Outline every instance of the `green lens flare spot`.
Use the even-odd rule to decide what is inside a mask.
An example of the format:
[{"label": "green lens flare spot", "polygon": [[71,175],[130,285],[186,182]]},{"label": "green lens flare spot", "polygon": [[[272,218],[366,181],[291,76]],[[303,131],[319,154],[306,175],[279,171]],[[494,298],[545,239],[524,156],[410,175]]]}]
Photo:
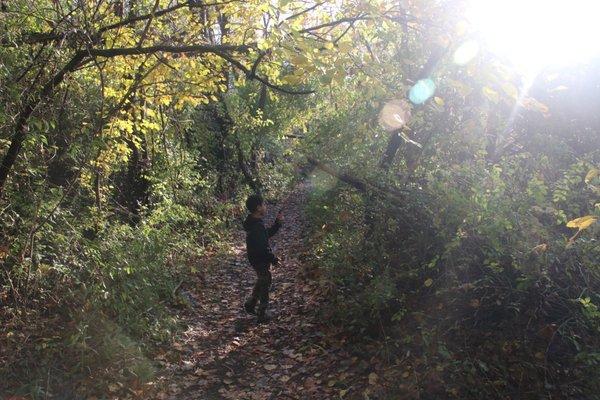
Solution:
[{"label": "green lens flare spot", "polygon": [[432,79],[423,79],[416,82],[414,86],[410,90],[409,95],[409,99],[412,103],[417,105],[422,104],[431,97],[432,97],[435,92],[436,86]]}]

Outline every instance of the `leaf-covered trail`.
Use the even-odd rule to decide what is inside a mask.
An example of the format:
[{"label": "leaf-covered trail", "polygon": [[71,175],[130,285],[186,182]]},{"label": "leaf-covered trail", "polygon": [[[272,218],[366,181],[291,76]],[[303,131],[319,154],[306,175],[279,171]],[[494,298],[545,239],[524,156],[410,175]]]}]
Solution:
[{"label": "leaf-covered trail", "polygon": [[167,388],[157,396],[164,399],[298,399],[363,398],[364,393],[378,378],[371,366],[380,364],[361,359],[346,339],[329,331],[319,316],[318,306],[323,300],[317,287],[306,278],[306,269],[299,260],[303,250],[302,234],[305,224],[302,208],[306,198],[306,186],[300,186],[288,198],[285,204],[277,206],[271,205],[265,223],[270,223],[279,206],[283,206],[285,225],[271,241],[274,251],[283,261],[279,267],[272,268],[273,278],[270,308],[275,318],[268,324],[258,325],[254,316],[243,313],[242,305],[253,284],[255,277],[245,258],[244,237],[241,231],[235,251],[235,258],[227,260],[202,282],[189,282],[186,286],[194,307],[187,317],[189,329],[175,341],[174,348],[167,354],[159,355],[158,360],[165,368],[161,379]]}]

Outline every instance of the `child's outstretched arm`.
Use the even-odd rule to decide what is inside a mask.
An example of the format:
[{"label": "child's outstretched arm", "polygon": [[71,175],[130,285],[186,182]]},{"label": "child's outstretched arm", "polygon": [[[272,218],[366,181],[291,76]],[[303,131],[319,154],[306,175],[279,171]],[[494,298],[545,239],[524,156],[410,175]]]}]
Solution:
[{"label": "child's outstretched arm", "polygon": [[268,238],[276,234],[280,228],[282,224],[283,220],[283,215],[281,211],[279,211],[275,220],[275,221],[272,226],[267,229]]}]

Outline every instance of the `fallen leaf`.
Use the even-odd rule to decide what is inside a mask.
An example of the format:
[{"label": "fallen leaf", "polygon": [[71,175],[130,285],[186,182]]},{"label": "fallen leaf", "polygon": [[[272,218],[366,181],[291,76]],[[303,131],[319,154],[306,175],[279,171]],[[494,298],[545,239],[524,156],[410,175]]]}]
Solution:
[{"label": "fallen leaf", "polygon": [[429,278],[424,281],[424,286],[429,287],[432,285],[433,281],[433,279]]},{"label": "fallen leaf", "polygon": [[482,90],[482,92],[486,98],[495,103],[499,103],[498,102],[500,98],[499,93],[494,90],[486,86]]},{"label": "fallen leaf", "polygon": [[378,375],[377,374],[373,372],[374,373],[370,373],[368,377],[368,381],[370,385],[374,385],[376,384],[378,379]]},{"label": "fallen leaf", "polygon": [[317,383],[315,379],[312,377],[310,377],[305,380],[304,385],[303,385],[306,390],[311,391],[316,390]]},{"label": "fallen leaf", "polygon": [[263,366],[265,367],[264,368],[269,371],[272,371],[276,369],[278,367],[275,365],[271,364],[267,364]]}]

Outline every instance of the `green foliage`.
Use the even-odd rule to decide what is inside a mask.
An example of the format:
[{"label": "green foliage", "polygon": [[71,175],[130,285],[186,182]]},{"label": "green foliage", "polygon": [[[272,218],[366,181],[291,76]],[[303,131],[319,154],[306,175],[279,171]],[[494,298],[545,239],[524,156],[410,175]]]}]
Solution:
[{"label": "green foliage", "polygon": [[[315,120],[318,145],[308,147],[315,154],[328,153],[328,161],[346,173],[390,189],[386,195],[370,190],[360,191],[324,178],[318,169],[310,176],[315,190],[307,209],[312,221],[313,262],[323,273],[322,285],[332,300],[323,311],[327,320],[379,341],[392,338],[393,353],[416,373],[428,376],[436,364],[436,379],[444,383],[444,390],[424,384],[415,389],[423,395],[468,398],[507,396],[525,385],[533,393],[559,397],[591,396],[598,391],[597,316],[600,248],[598,244],[598,194],[595,188],[593,166],[598,164],[597,145],[574,149],[565,143],[591,141],[585,127],[571,134],[534,132],[542,127],[562,123],[561,116],[538,118],[537,111],[523,112],[522,120],[514,127],[520,146],[513,151],[500,151],[495,147],[502,138],[493,136],[505,128],[500,121],[466,118],[476,112],[504,113],[504,106],[473,110],[463,108],[462,122],[455,125],[434,108],[420,110],[413,127],[424,145],[422,151],[407,143],[401,147],[389,172],[379,166],[370,154],[382,154],[382,133],[373,123],[377,113],[366,103],[353,103],[355,85],[349,82],[344,96],[337,97],[337,110],[328,110]],[[446,106],[460,100],[461,93],[443,93]],[[408,395],[401,384],[397,396]],[[482,136],[481,125],[492,134]],[[441,120],[456,129],[444,129]]]},{"label": "green foliage", "polygon": [[[597,107],[598,63],[541,75],[524,94],[519,74],[484,49],[470,62],[453,63],[452,51],[473,40],[464,20],[464,2],[363,0],[319,2],[312,7],[300,1],[189,2],[152,1],[82,2],[17,0],[7,3],[0,40],[0,157],[8,163],[11,148],[18,153],[0,187],[0,314],[7,322],[0,338],[0,389],[45,398],[54,393],[103,393],[107,382],[150,379],[154,371],[146,358],[155,343],[165,342],[180,328],[170,309],[181,304],[176,290],[191,276],[205,274],[204,255],[225,253],[245,195],[260,189],[267,198],[284,198],[287,188],[306,171],[313,190],[307,209],[311,219],[310,262],[319,266],[330,303],[321,311],[333,322],[363,337],[384,337],[408,369],[395,371],[400,377],[426,375],[409,395],[399,383],[396,398],[481,398],[516,397],[590,398],[598,392],[600,277],[598,235],[600,181]],[[388,103],[405,104],[406,123],[401,132],[388,133],[378,122],[379,112]],[[367,184],[357,191],[321,170],[307,171],[307,154]],[[420,106],[405,101],[414,82],[424,79],[437,91]]]}]

